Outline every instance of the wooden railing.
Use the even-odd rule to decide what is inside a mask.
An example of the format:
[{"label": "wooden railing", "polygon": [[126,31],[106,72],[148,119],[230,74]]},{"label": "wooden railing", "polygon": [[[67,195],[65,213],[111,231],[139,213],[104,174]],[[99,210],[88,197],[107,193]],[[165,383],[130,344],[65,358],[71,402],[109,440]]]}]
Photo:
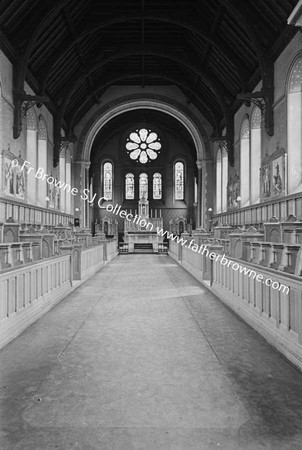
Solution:
[{"label": "wooden railing", "polygon": [[82,282],[91,276],[107,262],[111,261],[117,254],[117,241],[110,241],[90,248],[74,247],[66,248],[64,255],[58,256],[20,265],[19,268],[8,268],[0,274],[0,348],[17,336],[32,323],[44,314]]},{"label": "wooden railing", "polygon": [[33,264],[26,265],[22,267],[0,274],[0,348],[19,334],[28,326],[47,311],[67,294],[71,287],[71,264],[70,255],[55,257]]},{"label": "wooden railing", "polygon": [[218,214],[213,214],[213,224],[217,221],[223,223],[227,223],[232,226],[241,225],[250,225],[261,224],[269,221],[271,217],[275,216],[281,221],[286,219],[291,214],[295,215],[297,218],[302,220],[302,193],[299,193],[276,199],[269,200],[239,209],[233,210]]},{"label": "wooden railing", "polygon": [[[234,269],[230,266],[222,264],[218,261],[211,260],[206,254],[202,255],[195,252],[174,242],[170,242],[169,251],[170,256],[180,264],[231,308],[298,367],[302,370],[302,283],[300,277],[264,267],[231,257],[232,261],[263,276],[263,280],[259,281],[254,277]],[[279,289],[274,289],[265,283],[279,282]],[[269,279],[273,282],[265,281]]]},{"label": "wooden railing", "polygon": [[27,204],[13,200],[8,199],[0,196],[0,222],[6,222],[8,218],[12,218],[15,222],[20,223],[36,224],[47,225],[56,225],[60,224],[68,226],[70,222],[73,223],[74,221],[74,216],[57,211]]}]

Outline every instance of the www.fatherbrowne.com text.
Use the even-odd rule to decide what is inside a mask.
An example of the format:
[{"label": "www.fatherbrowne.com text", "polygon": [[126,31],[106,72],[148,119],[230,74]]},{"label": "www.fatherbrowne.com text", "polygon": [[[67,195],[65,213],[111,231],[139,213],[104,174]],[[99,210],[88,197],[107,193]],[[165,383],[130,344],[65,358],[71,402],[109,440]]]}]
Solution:
[{"label": "www.fatherbrowne.com text", "polygon": [[[223,255],[208,250],[207,245],[201,244],[199,247],[192,238],[188,244],[188,240],[157,227],[156,232],[159,236],[164,237],[171,241],[186,247],[190,249],[194,252],[203,255],[206,253],[206,257],[208,257],[212,260],[218,262],[224,266],[230,267],[235,271],[237,271],[255,279],[259,282],[287,294],[289,293],[289,287],[282,284],[269,278],[265,278],[262,274],[256,272],[226,257],[224,253]],[[69,192],[74,196],[80,194],[82,200],[86,201],[91,204],[96,200],[97,194],[91,193],[89,189],[84,189],[80,192],[77,188],[73,188],[68,184],[57,179],[52,176],[47,174],[44,169],[40,167],[34,172],[34,168],[29,161],[25,161],[19,171],[27,170],[27,173],[32,173],[37,179],[45,181],[48,184],[53,184],[60,189]],[[103,203],[108,201],[106,197],[99,197],[97,201],[98,206],[105,209],[109,212],[136,224],[148,231],[153,231],[153,223],[148,221],[137,214],[133,215],[132,213],[122,209],[120,205],[116,204],[115,206],[109,203],[102,207]],[[18,161],[13,159],[12,165],[18,166]]]}]

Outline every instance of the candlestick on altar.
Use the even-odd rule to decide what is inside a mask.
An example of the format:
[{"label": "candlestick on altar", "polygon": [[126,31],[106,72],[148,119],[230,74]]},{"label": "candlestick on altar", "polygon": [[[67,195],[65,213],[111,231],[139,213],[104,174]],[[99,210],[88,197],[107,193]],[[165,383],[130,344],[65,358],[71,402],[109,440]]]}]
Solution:
[{"label": "candlestick on altar", "polygon": [[160,217],[161,218],[162,217],[161,214],[161,209],[159,209]]}]

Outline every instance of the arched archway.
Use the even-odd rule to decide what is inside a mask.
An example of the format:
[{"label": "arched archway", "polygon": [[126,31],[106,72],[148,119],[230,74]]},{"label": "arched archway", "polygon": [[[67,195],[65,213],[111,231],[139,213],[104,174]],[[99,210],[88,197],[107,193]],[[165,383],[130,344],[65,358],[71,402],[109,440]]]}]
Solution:
[{"label": "arched archway", "polygon": [[173,101],[167,97],[157,95],[155,96],[148,95],[147,97],[135,96],[129,96],[123,97],[113,103],[108,104],[99,109],[90,117],[82,131],[78,142],[77,151],[77,158],[88,162],[90,158],[90,154],[93,142],[96,135],[103,126],[116,116],[132,110],[141,109],[153,109],[168,114],[180,122],[189,132],[196,148],[197,155],[197,159],[203,161],[209,153],[209,146],[208,137],[201,122],[193,115],[191,111],[185,108],[181,103]]},{"label": "arched archway", "polygon": [[[125,96],[108,103],[93,113],[81,130],[76,151],[76,162],[80,163],[77,168],[81,168],[81,177],[84,183],[87,178],[86,173],[90,164],[90,156],[94,139],[102,128],[115,117],[131,111],[143,109],[148,109],[160,112],[169,115],[181,124],[189,133],[196,149],[199,186],[198,216],[197,227],[204,226],[205,211],[207,210],[208,202],[206,196],[206,191],[205,187],[207,182],[206,161],[210,161],[210,145],[208,136],[200,119],[195,116],[190,109],[178,102],[165,96],[148,94],[147,96],[135,95]],[[84,223],[87,223],[88,210],[84,214]]]}]

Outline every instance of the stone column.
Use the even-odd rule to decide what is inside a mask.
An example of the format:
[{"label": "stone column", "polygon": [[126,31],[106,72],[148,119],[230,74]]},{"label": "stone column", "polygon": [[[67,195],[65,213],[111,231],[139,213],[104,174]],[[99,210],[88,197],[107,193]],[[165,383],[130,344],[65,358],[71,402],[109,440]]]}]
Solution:
[{"label": "stone column", "polygon": [[[80,219],[80,227],[85,228],[87,225],[87,208],[89,208],[89,203],[86,201],[89,200],[89,191],[88,193],[89,186],[87,186],[88,178],[88,170],[91,163],[80,159],[76,159],[73,163],[74,175],[74,185],[78,190],[77,196],[74,196],[74,213],[75,217]],[[85,191],[83,190],[88,189]]]},{"label": "stone column", "polygon": [[84,228],[90,228],[90,215],[91,217],[90,208],[90,204],[88,201],[91,197],[91,193],[89,192],[88,191],[90,187],[89,178],[89,168],[91,163],[86,161],[85,164],[85,188],[88,190],[86,191],[89,196],[90,197],[86,200],[84,200],[85,216]]},{"label": "stone column", "polygon": [[66,184],[70,186],[70,191],[68,187],[67,186],[66,193],[66,199],[65,197],[66,203],[66,207],[65,209],[67,214],[73,214],[72,207],[72,196],[71,192],[70,192],[73,187],[71,183],[71,154],[69,146],[68,145],[66,149],[65,162],[65,174]]},{"label": "stone column", "polygon": [[202,177],[203,162],[201,160],[197,160],[196,163],[198,169],[197,188],[197,220],[196,227],[197,229],[201,227],[202,227]]},{"label": "stone column", "polygon": [[213,173],[214,161],[212,160],[203,160],[202,163],[203,164],[202,169],[202,206],[201,213],[202,227],[209,231],[209,220],[208,209],[211,208],[213,212],[213,208],[214,188],[215,190]]},{"label": "stone column", "polygon": [[[66,170],[65,163],[66,165],[65,156],[65,148],[63,148],[60,153],[59,162],[59,179],[63,184],[64,182],[63,186],[65,186],[66,180]],[[66,212],[66,191],[63,187],[63,189],[60,189],[60,209],[62,212]]]}]

